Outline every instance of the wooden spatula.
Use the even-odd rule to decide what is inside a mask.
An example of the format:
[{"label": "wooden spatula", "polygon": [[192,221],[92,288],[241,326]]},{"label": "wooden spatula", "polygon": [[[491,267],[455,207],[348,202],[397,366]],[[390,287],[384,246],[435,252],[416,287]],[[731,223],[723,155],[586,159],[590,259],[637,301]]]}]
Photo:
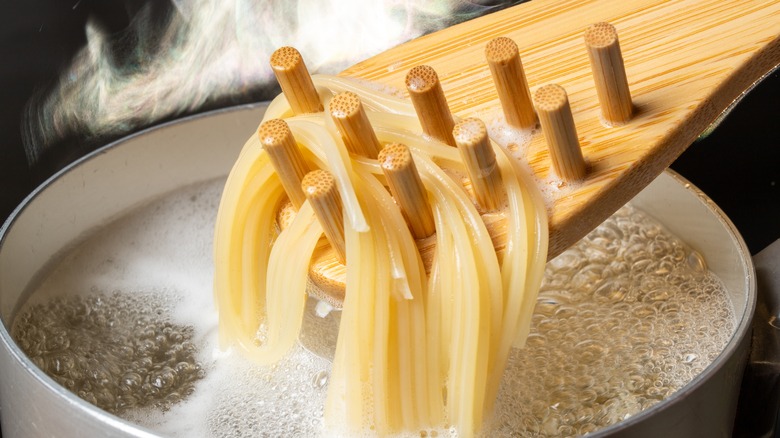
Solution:
[{"label": "wooden spatula", "polygon": [[[634,196],[666,168],[699,135],[758,81],[780,64],[780,1],[664,0],[535,0],[407,42],[347,69],[340,75],[363,79],[406,91],[408,71],[423,64],[434,68],[452,113],[457,117],[512,118],[512,114],[503,110],[499,97],[509,91],[497,89],[486,58],[486,46],[497,37],[506,37],[516,44],[531,95],[550,96],[551,89],[539,90],[548,84],[556,84],[566,90],[583,162],[568,182],[561,183],[562,168],[554,171],[546,137],[536,132],[527,149],[527,161],[546,192],[550,231],[549,258],[554,257],[586,234]],[[344,279],[344,268],[333,254],[320,254],[311,267],[313,280],[335,293]],[[592,24],[609,22],[619,35],[619,49],[600,28],[588,30]],[[594,68],[618,87],[599,92],[593,72]],[[536,101],[537,113],[542,122],[557,115],[546,114],[544,102]],[[501,49],[488,49],[487,58],[502,58]],[[535,124],[537,119],[524,120],[520,117],[513,124]],[[622,73],[626,79],[629,92],[619,87]],[[622,53],[625,69],[610,64],[618,63]],[[589,61],[589,49],[600,53],[593,54],[595,61]],[[553,108],[559,98],[553,93]],[[741,145],[734,145],[737,154]]]},{"label": "wooden spatula", "polygon": [[[485,59],[485,45],[495,37],[504,36],[516,41],[531,91],[547,83],[557,83],[567,90],[582,151],[589,167],[584,183],[567,190],[560,190],[549,205],[550,259],[592,230],[655,178],[727,108],[780,62],[780,1],[664,0],[535,0],[457,25],[401,45],[345,70],[342,75],[376,81],[405,91],[404,76],[412,68],[423,63],[435,68],[453,114],[464,117],[501,113],[498,96]],[[621,126],[605,127],[583,37],[586,27],[597,22],[609,22],[617,29],[635,112],[630,120]],[[527,158],[535,174],[543,180],[549,177],[551,160],[542,134],[533,137]]]}]

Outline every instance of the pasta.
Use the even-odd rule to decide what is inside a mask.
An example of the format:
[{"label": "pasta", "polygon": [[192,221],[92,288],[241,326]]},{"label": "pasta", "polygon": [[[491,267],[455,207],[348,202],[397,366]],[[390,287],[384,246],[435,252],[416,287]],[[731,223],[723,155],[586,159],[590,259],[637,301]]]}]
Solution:
[{"label": "pasta", "polygon": [[[327,170],[335,177],[344,206],[346,254],[346,292],[325,410],[325,425],[384,434],[453,425],[463,437],[473,435],[490,415],[510,349],[526,338],[546,258],[547,232],[546,211],[540,195],[522,166],[498,145],[493,144],[506,194],[507,246],[497,255],[487,228],[468,191],[454,175],[465,171],[457,149],[425,137],[410,103],[343,78],[320,75],[312,78],[323,103],[342,91],[358,92],[380,143],[401,142],[409,147],[429,197],[436,229],[434,262],[427,273],[414,239],[387,189],[378,161],[349,154],[330,118],[320,114],[294,116],[283,94],[270,104],[264,119],[284,118],[311,166]],[[234,346],[251,359],[266,364],[279,360],[294,344],[302,323],[309,260],[322,231],[307,200],[289,225],[277,234],[274,219],[285,198],[279,179],[257,137],[247,141],[226,183],[215,230],[215,294],[219,312],[222,347]]]}]

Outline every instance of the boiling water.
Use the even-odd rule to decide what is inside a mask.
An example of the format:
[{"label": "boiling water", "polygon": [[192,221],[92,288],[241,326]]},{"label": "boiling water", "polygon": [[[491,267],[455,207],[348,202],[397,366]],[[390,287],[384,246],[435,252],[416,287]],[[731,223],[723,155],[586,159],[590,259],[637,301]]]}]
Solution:
[{"label": "boiling water", "polygon": [[[216,331],[217,320],[212,301],[212,271],[211,242],[215,215],[223,180],[182,190],[136,211],[84,241],[59,262],[20,311],[14,325],[14,336],[33,361],[59,382],[87,400],[132,421],[170,436],[256,436],[270,433],[279,436],[309,436],[321,434],[322,416],[338,322],[337,311],[320,319],[310,299],[300,343],[288,357],[270,368],[246,363],[238,354],[218,350]],[[548,264],[526,346],[512,352],[493,419],[486,426],[486,435],[581,435],[629,417],[670,395],[707,367],[729,341],[735,322],[730,302],[721,283],[708,272],[701,257],[640,212],[627,206],[572,248]],[[450,435],[445,430],[413,432],[417,436]]]}]

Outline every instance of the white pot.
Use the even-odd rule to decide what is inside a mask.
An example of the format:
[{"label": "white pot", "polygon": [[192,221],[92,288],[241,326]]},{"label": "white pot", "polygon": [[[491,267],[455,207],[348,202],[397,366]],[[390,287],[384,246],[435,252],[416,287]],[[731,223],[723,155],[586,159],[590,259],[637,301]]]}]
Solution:
[{"label": "white pot", "polygon": [[[257,126],[266,106],[254,105],[219,111],[170,123],[132,136],[98,150],[61,171],[33,192],[16,210],[0,230],[0,419],[4,436],[96,436],[105,437],[150,436],[154,434],[90,405],[56,383],[33,364],[14,342],[9,333],[9,326],[27,291],[52,260],[74,241],[92,229],[105,224],[130,209],[177,188],[227,174],[241,147]],[[637,196],[633,203],[659,220],[703,255],[708,265],[724,282],[731,296],[738,322],[734,336],[714,363],[685,387],[663,402],[594,435],[659,436],[725,436],[730,434],[742,375],[748,352],[750,326],[756,299],[754,271],[748,250],[733,225],[707,197],[674,173],[665,173]]]}]

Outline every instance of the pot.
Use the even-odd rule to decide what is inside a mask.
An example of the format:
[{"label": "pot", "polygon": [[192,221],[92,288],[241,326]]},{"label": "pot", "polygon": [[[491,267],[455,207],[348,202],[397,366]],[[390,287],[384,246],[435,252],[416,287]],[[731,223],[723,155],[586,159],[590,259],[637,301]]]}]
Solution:
[{"label": "pot", "polygon": [[[137,134],[102,148],[67,167],[35,190],[14,212],[0,230],[0,417],[3,436],[63,436],[144,437],[156,434],[90,405],[56,383],[28,359],[10,336],[10,325],[16,312],[49,264],[74,242],[94,228],[108,223],[133,208],[180,187],[226,175],[245,140],[252,134],[266,107],[262,104],[222,110],[173,122]],[[715,361],[691,382],[668,399],[624,421],[597,432],[594,436],[725,436],[731,433],[742,375],[749,351],[749,333],[756,300],[755,277],[748,250],[732,223],[706,196],[676,174],[667,171],[638,195],[632,203],[652,215],[703,255],[710,269],[720,277],[729,291],[737,320],[735,334]]]}]

